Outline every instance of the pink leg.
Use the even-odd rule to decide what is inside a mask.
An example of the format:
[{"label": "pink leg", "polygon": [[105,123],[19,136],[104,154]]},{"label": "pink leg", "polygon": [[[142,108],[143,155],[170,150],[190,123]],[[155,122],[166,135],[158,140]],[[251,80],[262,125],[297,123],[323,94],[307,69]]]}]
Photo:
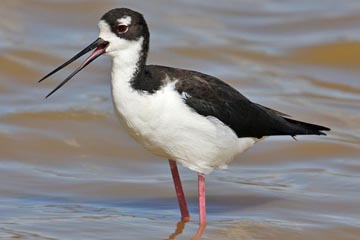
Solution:
[{"label": "pink leg", "polygon": [[199,210],[199,221],[200,225],[205,224],[206,222],[206,199],[205,180],[205,174],[201,173],[200,173],[198,175],[198,192]]},{"label": "pink leg", "polygon": [[186,201],[182,186],[178,170],[176,162],[173,160],[169,159],[169,163],[171,170],[172,175],[175,188],[180,209],[182,218],[182,221],[186,221],[185,222],[190,220],[190,217]]}]

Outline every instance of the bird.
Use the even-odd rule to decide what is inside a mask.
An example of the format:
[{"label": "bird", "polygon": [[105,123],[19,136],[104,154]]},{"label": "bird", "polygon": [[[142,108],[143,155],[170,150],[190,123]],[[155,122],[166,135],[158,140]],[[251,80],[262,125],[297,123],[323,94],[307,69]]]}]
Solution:
[{"label": "bird", "polygon": [[111,86],[111,93],[114,110],[120,122],[134,139],[154,154],[168,160],[174,184],[182,220],[189,221],[190,216],[178,169],[178,163],[196,172],[198,177],[198,186],[199,224],[206,224],[206,205],[205,176],[217,168],[223,168],[239,155],[260,141],[271,136],[289,136],[294,138],[299,135],[325,135],[330,128],[323,126],[292,119],[289,115],[253,102],[227,83],[213,76],[201,72],[159,65],[146,65],[150,42],[150,32],[144,16],[139,12],[126,8],[115,8],[105,13],[98,23],[99,35],[96,40],[69,60],[49,73],[38,81],[41,82],[70,64],[90,51],[94,50],[84,62],[71,74],[45,97],[48,98],[84,68],[100,56],[105,55],[112,57]]}]

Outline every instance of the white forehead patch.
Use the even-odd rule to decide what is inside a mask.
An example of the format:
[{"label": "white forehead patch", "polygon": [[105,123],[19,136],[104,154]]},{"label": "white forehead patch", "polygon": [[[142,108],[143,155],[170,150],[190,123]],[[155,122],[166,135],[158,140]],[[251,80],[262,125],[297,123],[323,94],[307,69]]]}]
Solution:
[{"label": "white forehead patch", "polygon": [[119,24],[123,24],[129,26],[131,24],[132,20],[133,19],[129,16],[126,16],[122,18],[117,20]]},{"label": "white forehead patch", "polygon": [[110,27],[104,20],[100,20],[98,24],[98,29],[99,27],[100,32],[106,32],[104,31],[108,32],[111,32]]},{"label": "white forehead patch", "polygon": [[112,32],[110,27],[106,21],[102,20],[100,20],[98,24],[99,30],[100,30],[99,37],[107,41],[113,41],[117,39],[118,37]]}]

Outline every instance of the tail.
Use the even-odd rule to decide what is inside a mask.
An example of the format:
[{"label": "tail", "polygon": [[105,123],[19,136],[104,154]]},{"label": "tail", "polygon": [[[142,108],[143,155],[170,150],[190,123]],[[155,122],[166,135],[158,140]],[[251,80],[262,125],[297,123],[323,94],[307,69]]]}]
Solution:
[{"label": "tail", "polygon": [[293,125],[296,130],[295,133],[295,135],[325,135],[327,134],[322,131],[330,131],[331,129],[327,127],[309,123],[299,121],[283,117],[283,119],[284,119],[292,125]]}]

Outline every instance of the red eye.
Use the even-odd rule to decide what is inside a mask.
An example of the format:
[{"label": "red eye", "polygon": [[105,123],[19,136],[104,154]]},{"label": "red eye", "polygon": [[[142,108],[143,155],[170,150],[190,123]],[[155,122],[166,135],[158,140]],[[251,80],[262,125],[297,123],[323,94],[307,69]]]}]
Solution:
[{"label": "red eye", "polygon": [[118,33],[124,33],[128,30],[128,26],[126,25],[125,25],[121,24],[123,25],[118,25],[116,30],[117,30]]}]

